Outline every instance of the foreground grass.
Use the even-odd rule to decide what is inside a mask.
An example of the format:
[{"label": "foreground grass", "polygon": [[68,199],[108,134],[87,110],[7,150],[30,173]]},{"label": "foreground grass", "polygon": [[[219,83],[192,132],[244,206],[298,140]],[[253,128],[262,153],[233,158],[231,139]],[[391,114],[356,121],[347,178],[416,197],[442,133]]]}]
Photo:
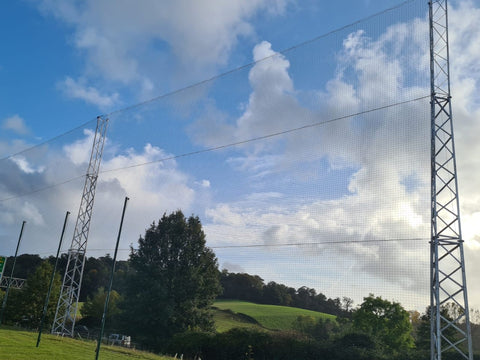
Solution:
[{"label": "foreground grass", "polygon": [[[333,315],[292,307],[269,305],[256,304],[244,301],[230,300],[222,300],[214,303],[214,307],[222,311],[216,311],[214,317],[218,332],[226,331],[234,327],[260,327],[269,330],[291,330],[293,323],[298,316],[310,316],[316,319],[326,319],[335,320],[336,317]],[[230,310],[230,312],[225,312],[225,310]]]},{"label": "foreground grass", "polygon": [[[16,330],[9,328],[0,328],[0,359],[6,360],[76,360],[95,359],[96,341],[84,341],[59,337],[47,334],[42,334],[42,339],[38,348],[36,347],[37,333]],[[129,360],[134,359],[157,360],[169,360],[174,358],[155,355],[151,353],[133,350],[115,346],[110,346],[102,345],[99,359],[104,360]]]}]

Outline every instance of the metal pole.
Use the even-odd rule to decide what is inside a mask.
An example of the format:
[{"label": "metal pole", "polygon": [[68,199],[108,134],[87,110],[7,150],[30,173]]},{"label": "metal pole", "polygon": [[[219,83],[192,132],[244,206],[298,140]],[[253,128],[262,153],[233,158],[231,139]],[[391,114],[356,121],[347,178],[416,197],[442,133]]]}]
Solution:
[{"label": "metal pole", "polygon": [[122,229],[127,203],[130,198],[126,197],[124,203],[118,235],[111,269],[110,280],[106,298],[105,301],[100,334],[97,343],[96,353],[95,360],[98,360],[102,338],[103,336],[105,323],[109,300],[110,295],[113,282],[113,278],[115,270],[116,259],[118,250],[119,243]]},{"label": "metal pole", "polygon": [[71,212],[67,211],[66,214],[61,235],[60,238],[58,248],[57,250],[55,263],[51,276],[49,287],[46,297],[41,320],[39,327],[39,331],[37,340],[36,347],[38,347],[41,340],[41,336],[44,323],[47,311],[50,296],[57,267],[58,263],[59,254],[60,252],[63,239],[67,223],[68,217],[70,213]]},{"label": "metal pole", "polygon": [[10,279],[8,282],[5,294],[2,305],[2,308],[0,314],[0,325],[1,325],[3,318],[9,292],[11,282],[13,278],[16,261],[19,247],[23,233],[24,227],[27,221],[23,221],[19,237],[17,244],[14,260],[11,272]]}]

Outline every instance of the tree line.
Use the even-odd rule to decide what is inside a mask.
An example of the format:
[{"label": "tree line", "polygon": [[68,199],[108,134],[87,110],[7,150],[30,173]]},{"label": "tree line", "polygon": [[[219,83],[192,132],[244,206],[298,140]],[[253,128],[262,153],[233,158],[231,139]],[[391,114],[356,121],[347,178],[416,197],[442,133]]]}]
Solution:
[{"label": "tree line", "polygon": [[262,278],[257,275],[252,275],[244,273],[231,273],[226,270],[222,270],[220,277],[220,281],[223,291],[218,297],[222,299],[235,299],[249,301],[262,304],[289,306],[326,313],[339,316],[349,316],[353,302],[353,300],[347,297],[330,299],[321,293],[317,293],[315,289],[304,286],[297,289],[272,281],[265,284]]},{"label": "tree line", "polygon": [[[109,282],[110,271],[113,260],[109,253],[98,258],[92,257],[86,257],[81,290],[79,301],[83,302],[94,295],[98,290],[107,286]],[[22,254],[17,257],[13,276],[16,278],[27,279],[32,275],[43,262],[47,262],[53,267],[55,263],[55,256],[50,256],[44,259],[37,254]],[[114,289],[118,291],[123,288],[126,274],[128,270],[128,261],[122,260],[116,262],[116,269],[114,285]],[[63,279],[68,259],[68,254],[60,254],[58,261],[57,271],[60,278]],[[3,276],[10,276],[14,260],[13,255],[7,258]]]},{"label": "tree line", "polygon": [[[200,219],[194,216],[187,217],[180,211],[176,211],[151,224],[138,240],[138,246],[130,251],[129,260],[117,262],[113,291],[111,295],[107,320],[107,331],[131,335],[133,340],[144,348],[157,352],[182,353],[186,358],[233,359],[427,359],[430,348],[430,324],[428,307],[424,314],[406,311],[401,305],[370,294],[357,306],[353,308],[353,301],[347,297],[331,299],[311,288],[301,287],[297,289],[273,282],[266,283],[257,275],[220,271],[215,253],[207,245]],[[228,298],[274,305],[292,306],[336,315],[336,321],[316,320],[307,316],[297,318],[289,332],[277,332],[242,329],[235,329],[222,333],[216,333],[211,307],[216,298]],[[43,259],[36,255],[20,255],[17,260],[14,277],[28,278],[24,288],[10,293],[4,322],[34,329],[38,326],[52,269],[53,257]],[[92,329],[99,328],[112,261],[108,254],[103,257],[86,259],[80,300],[84,303],[81,312],[83,318],[77,322]],[[56,276],[45,325],[52,323],[63,275],[61,270]],[[449,305],[442,310],[444,318],[456,316],[457,307]],[[67,258],[63,255],[59,263],[59,269],[65,269]],[[480,337],[480,329],[473,325],[473,333]],[[5,274],[9,274],[9,266],[13,262],[9,258]],[[4,294],[0,290],[0,301]],[[443,357],[448,360],[448,354]]]}]

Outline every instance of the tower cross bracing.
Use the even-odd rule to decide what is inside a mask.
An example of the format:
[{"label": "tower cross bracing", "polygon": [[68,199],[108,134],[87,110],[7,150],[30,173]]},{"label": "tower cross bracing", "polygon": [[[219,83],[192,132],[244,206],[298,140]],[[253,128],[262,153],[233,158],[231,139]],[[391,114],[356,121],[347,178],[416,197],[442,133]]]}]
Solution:
[{"label": "tower cross bracing", "polygon": [[93,209],[94,199],[98,176],[105,140],[106,131],[109,120],[100,116],[97,119],[97,124],[89,163],[82,196],[72,242],[68,252],[68,259],[60,295],[58,301],[54,320],[52,328],[52,333],[73,336],[74,332],[75,320],[81,288],[87,243]]},{"label": "tower cross bracing", "polygon": [[[431,114],[431,221],[430,266],[431,296],[430,316],[431,322],[431,360],[441,360],[443,354],[450,352],[456,353],[459,359],[473,359],[465,269],[464,251],[460,220],[457,173],[452,117],[452,109],[450,87],[450,78],[447,0],[429,1],[430,41]],[[446,314],[445,307],[452,303],[457,310],[455,314]]]}]

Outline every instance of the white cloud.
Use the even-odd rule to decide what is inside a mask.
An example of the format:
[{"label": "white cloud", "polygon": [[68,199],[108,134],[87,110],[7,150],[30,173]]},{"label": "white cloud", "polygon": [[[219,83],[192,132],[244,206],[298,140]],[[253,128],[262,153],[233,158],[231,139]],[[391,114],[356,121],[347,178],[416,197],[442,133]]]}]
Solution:
[{"label": "white cloud", "polygon": [[171,160],[150,165],[139,167],[132,171],[107,172],[110,169],[115,169],[127,167],[134,164],[154,162],[156,160],[164,158],[169,156],[164,151],[157,147],[147,144],[141,153],[137,153],[132,149],[128,149],[125,155],[118,155],[111,159],[106,159],[103,163],[103,168],[106,172],[101,175],[102,180],[108,182],[117,182],[125,191],[130,197],[138,196],[142,201],[142,206],[155,208],[159,206],[163,209],[172,211],[176,209],[189,209],[194,196],[194,191],[187,185],[188,181],[188,176],[177,169],[176,161]]},{"label": "white cloud", "polygon": [[84,129],[84,138],[74,141],[73,143],[64,145],[63,150],[66,155],[71,162],[76,166],[84,164],[88,164],[91,154],[91,150],[95,132],[90,129]]},{"label": "white cloud", "polygon": [[229,271],[230,272],[244,273],[245,271],[245,269],[241,266],[240,265],[228,262],[223,262],[225,263],[221,264],[221,269],[225,269]]},{"label": "white cloud", "polygon": [[[215,146],[222,145],[228,142],[236,142],[250,139],[288,129],[292,127],[292,119],[295,119],[295,127],[310,123],[314,120],[309,110],[301,107],[296,99],[293,82],[288,72],[290,63],[284,56],[273,51],[270,43],[263,41],[255,46],[253,53],[254,61],[259,61],[251,70],[248,76],[252,91],[244,108],[243,114],[235,120],[235,124],[231,124],[231,119],[212,104],[208,104],[202,117],[190,127],[190,133],[194,141],[207,146]],[[230,163],[239,168],[257,168],[257,174],[279,161],[279,157],[273,153],[277,146],[277,139],[254,142],[253,146],[247,145],[243,147],[246,153],[244,157],[229,158]]]},{"label": "white cloud", "polygon": [[206,216],[211,218],[214,223],[219,223],[223,225],[228,225],[237,226],[241,228],[246,225],[244,220],[241,215],[234,213],[228,204],[220,204],[214,209],[206,209]]},{"label": "white cloud", "polygon": [[70,77],[66,77],[65,80],[59,83],[58,86],[68,97],[76,99],[80,99],[84,101],[89,104],[95,105],[102,109],[108,109],[118,104],[119,100],[119,94],[116,92],[110,95],[102,95],[99,90],[94,87],[86,85],[85,79],[75,80]]},{"label": "white cloud", "polygon": [[[338,270],[334,259],[341,258],[354,273],[349,276],[356,279],[362,276],[364,295],[376,287],[403,288],[402,301],[416,296],[428,298],[428,244],[430,219],[429,200],[429,105],[427,99],[370,113],[264,141],[259,144],[245,145],[240,149],[245,155],[229,159],[229,163],[250,176],[251,181],[258,179],[266,189],[277,190],[274,178],[283,177],[290,180],[288,187],[279,189],[286,198],[288,189],[302,187],[302,179],[295,170],[310,168],[327,159],[327,172],[336,173],[351,168],[344,194],[332,200],[294,198],[290,200],[258,203],[254,206],[241,201],[219,205],[208,210],[207,232],[213,244],[271,244],[326,242],[330,244],[293,249],[292,253],[304,253],[303,257],[328,253],[332,258],[320,258]],[[410,24],[391,25],[385,34],[374,40],[362,31],[353,32],[345,39],[342,50],[338,52],[339,66],[323,90],[316,93],[319,103],[316,108],[307,108],[302,100],[303,93],[295,87],[288,57],[274,54],[269,43],[263,42],[254,48],[254,60],[275,55],[254,65],[248,76],[252,90],[243,113],[233,123],[228,116],[216,117],[209,126],[206,118],[201,119],[201,124],[208,136],[197,129],[194,140],[207,139],[204,145],[213,146],[227,128],[237,141],[265,135],[311,123],[319,122],[405,100],[426,96],[429,92],[428,73],[428,62],[424,61],[428,48],[428,28],[425,23],[417,19]],[[415,49],[415,57],[402,56],[404,48]],[[221,109],[210,108],[208,114],[222,113]],[[272,258],[277,250],[271,250]]]},{"label": "white cloud", "polygon": [[12,131],[19,135],[26,135],[30,134],[30,130],[25,123],[24,119],[22,118],[17,114],[16,114],[11,117],[4,119],[2,123],[2,127],[3,129]]},{"label": "white cloud", "polygon": [[480,153],[480,146],[476,134],[480,133],[480,103],[478,95],[480,91],[480,50],[479,46],[480,34],[480,26],[477,20],[480,15],[480,8],[476,2],[468,1],[463,1],[449,9],[449,24],[451,83],[456,152],[462,227],[463,235],[465,242],[465,252],[470,303],[472,307],[479,308],[480,304],[477,300],[480,295],[480,288],[474,280],[474,274],[478,273],[480,261],[480,249],[477,244],[480,239],[480,224],[478,220],[480,197],[478,186],[480,167],[480,159],[476,154]]},{"label": "white cloud", "polygon": [[39,1],[39,9],[45,14],[51,15],[72,27],[73,34],[73,45],[85,55],[86,65],[84,76],[102,77],[104,80],[141,87],[143,91],[154,90],[153,86],[161,80],[165,82],[165,76],[172,73],[172,68],[176,68],[175,76],[181,78],[186,76],[191,79],[199,76],[204,77],[206,71],[212,71],[217,65],[226,63],[239,38],[254,36],[254,30],[249,20],[259,12],[267,12],[271,17],[284,13],[288,0],[254,0],[250,1],[236,0],[213,0],[200,2],[192,0],[167,1],[145,0],[140,2],[103,0],[91,0],[81,3],[68,3],[52,0]]},{"label": "white cloud", "polygon": [[13,162],[25,173],[28,174],[32,174],[36,172],[40,173],[44,171],[45,167],[44,166],[40,166],[37,168],[32,167],[25,157],[20,155],[18,155],[11,158],[9,159]]},{"label": "white cloud", "polygon": [[40,211],[37,206],[27,201],[23,204],[21,211],[22,216],[23,214],[23,218],[30,219],[33,223],[35,225],[39,225],[43,226],[45,225],[45,221]]},{"label": "white cloud", "polygon": [[[214,240],[222,244],[229,241],[240,243],[246,239],[251,243],[286,243],[317,240],[348,241],[346,245],[328,245],[323,248],[354,262],[349,265],[355,273],[366,274],[369,279],[364,290],[376,286],[371,277],[380,279],[383,285],[398,284],[412,297],[417,293],[426,295],[428,290],[428,272],[429,202],[429,99],[370,114],[348,121],[342,121],[285,138],[276,138],[266,146],[244,146],[243,151],[248,155],[230,160],[230,164],[243,163],[243,167],[235,167],[256,174],[296,177],[279,166],[291,157],[299,163],[308,150],[312,154],[309,160],[326,156],[332,172],[353,166],[354,170],[348,182],[349,193],[338,199],[307,204],[291,202],[274,211],[267,204],[253,208],[241,203],[227,203],[209,210],[208,215],[212,223],[208,225]],[[263,63],[256,64],[250,73],[251,94],[245,111],[229,129],[238,136],[246,139],[294,127],[283,122],[283,109],[279,113],[277,104],[288,103],[289,118],[313,122],[418,97],[428,95],[428,45],[426,41],[428,28],[425,21],[417,19],[411,23],[393,25],[377,39],[370,39],[364,31],[353,32],[345,39],[336,74],[318,96],[321,100],[320,111],[302,108],[297,100],[303,95],[294,88],[289,73],[288,59],[280,55],[268,60],[270,68]],[[480,62],[479,42],[480,26],[477,21],[480,11],[471,1],[450,9],[451,66],[454,119],[461,206],[467,262],[467,275],[478,272],[480,229],[478,218],[480,159],[473,154],[480,153],[480,146],[475,136],[480,132],[480,104],[478,100],[480,73],[477,69]],[[246,223],[237,227],[226,220],[219,224],[224,208],[233,211],[232,218],[241,218]],[[420,238],[420,243],[399,241],[358,244],[355,240],[395,239],[398,238]],[[255,49],[268,56],[271,52],[269,45],[262,43]],[[470,280],[470,293],[475,299],[480,291]],[[276,153],[276,161],[266,164],[270,153]],[[223,130],[228,125],[220,123],[211,128]],[[266,97],[256,107],[255,100],[268,93]],[[269,73],[275,68],[279,72],[270,80]],[[415,56],[406,58],[413,48]],[[210,134],[207,139],[214,139],[216,134]],[[319,254],[310,247],[310,254]],[[261,179],[268,183],[272,177]],[[409,178],[414,183],[407,185]]]},{"label": "white cloud", "polygon": [[[25,253],[39,253],[42,257],[54,253],[58,239],[56,231],[60,231],[65,211],[69,210],[72,214],[68,231],[72,234],[83,188],[84,177],[25,197],[14,198],[16,196],[40,188],[44,188],[85,173],[92,145],[93,131],[88,130],[83,133],[83,137],[58,149],[50,149],[41,156],[37,151],[24,154],[25,158],[23,162],[7,161],[0,169],[0,198],[9,200],[0,202],[0,221],[4,233],[0,234],[0,253],[9,254],[13,244],[12,239],[3,235],[17,233],[18,221],[27,220],[27,227],[21,251]],[[139,236],[148,225],[161,217],[163,213],[181,209],[189,216],[197,193],[189,184],[195,182],[179,169],[174,160],[131,169],[99,174],[89,240],[89,256],[100,256],[112,251],[116,237],[124,196],[130,197],[122,239],[121,248],[125,249],[131,244],[135,244]],[[105,155],[101,170],[117,169],[140,163],[153,162],[169,155],[159,148],[148,144],[139,151],[128,149],[120,153]],[[67,233],[65,241],[65,248],[69,246],[71,239]],[[43,172],[32,171],[42,166]],[[129,254],[124,252],[120,256],[124,258]]]}]

